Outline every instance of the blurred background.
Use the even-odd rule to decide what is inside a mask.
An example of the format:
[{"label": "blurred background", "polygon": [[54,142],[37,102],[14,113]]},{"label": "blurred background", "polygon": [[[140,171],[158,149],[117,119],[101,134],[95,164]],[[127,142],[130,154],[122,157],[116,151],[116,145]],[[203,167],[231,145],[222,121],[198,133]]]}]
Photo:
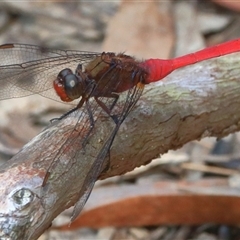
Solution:
[{"label": "blurred background", "polygon": [[[219,212],[229,214],[226,210],[222,201],[217,213],[215,208],[218,204],[217,197],[215,200],[206,198],[206,205],[198,205],[197,188],[216,193],[221,188],[220,198],[229,195],[232,188],[239,190],[239,134],[234,134],[218,141],[214,138],[210,138],[197,142],[191,142],[178,151],[171,151],[160,158],[153,161],[148,165],[137,169],[123,176],[116,177],[99,182],[89,200],[88,206],[85,211],[91,208],[91,203],[96,202],[94,207],[103,217],[104,221],[91,226],[94,214],[89,211],[86,222],[76,220],[71,226],[67,228],[71,211],[66,211],[54,221],[53,226],[58,226],[47,231],[40,239],[44,240],[55,239],[123,239],[136,240],[147,239],[151,240],[160,239],[168,240],[173,239],[202,239],[207,240],[222,239],[240,239],[239,216],[233,216],[231,225],[224,223],[221,218]],[[125,52],[140,59],[149,58],[169,58],[185,54],[232,39],[240,37],[240,3],[236,1],[211,0],[128,1],[36,1],[2,1],[0,3],[0,44],[9,43],[25,43],[54,48],[102,52],[102,51]],[[34,96],[29,98],[8,100],[0,102],[0,161],[5,161],[15,153],[55,117],[67,111],[68,106],[46,99]],[[104,197],[109,191],[113,192],[111,201],[114,213],[109,210],[108,205],[104,205]],[[149,214],[162,207],[170,209],[164,217]],[[114,214],[122,219],[120,225],[114,222],[107,222],[107,214]],[[149,187],[157,182],[160,189],[164,189],[164,194],[149,192]],[[196,193],[195,204],[181,194],[181,190],[187,192]],[[171,211],[171,205],[182,204],[183,213],[178,213]],[[138,220],[147,204],[150,211],[142,222]],[[201,207],[205,212],[205,218],[193,213]],[[190,215],[188,222],[183,221],[182,214]],[[231,203],[238,209],[239,199]],[[172,199],[172,189],[177,189]],[[139,192],[146,192],[145,199]],[[191,182],[188,186],[185,181]]]}]

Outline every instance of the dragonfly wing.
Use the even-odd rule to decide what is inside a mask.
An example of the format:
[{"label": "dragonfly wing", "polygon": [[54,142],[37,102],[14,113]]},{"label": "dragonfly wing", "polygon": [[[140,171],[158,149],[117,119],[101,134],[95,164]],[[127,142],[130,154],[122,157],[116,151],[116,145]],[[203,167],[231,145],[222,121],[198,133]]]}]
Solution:
[{"label": "dragonfly wing", "polygon": [[[91,169],[88,174],[84,184],[84,192],[81,191],[79,201],[75,204],[73,212],[71,218],[71,222],[73,222],[78,216],[82,210],[86,202],[87,201],[94,186],[95,182],[101,173],[103,169],[104,161],[106,161],[106,156],[107,156],[109,152],[115,137],[122,123],[134,106],[137,101],[141,95],[143,88],[138,86],[135,86],[135,87],[129,90],[127,94],[126,100],[125,102],[118,120],[119,120],[112,132],[99,153]],[[110,162],[105,165],[109,166]]]},{"label": "dragonfly wing", "polygon": [[28,96],[34,94],[38,94],[57,101],[61,101],[53,89],[53,82],[57,77],[60,71],[65,68],[71,68],[74,72],[78,65],[79,64],[86,64],[95,57],[101,55],[97,53],[81,52],[83,51],[57,50],[48,49],[33,45],[15,44],[6,44],[0,46],[0,100],[19,97]]},{"label": "dragonfly wing", "polygon": [[89,197],[94,186],[95,182],[92,182],[88,187],[84,193],[80,198],[76,204],[74,206],[73,212],[71,218],[70,222],[71,221],[72,222],[78,217],[86,203]]},{"label": "dragonfly wing", "polygon": [[71,222],[73,222],[78,216],[81,212],[85,204],[89,197],[92,190],[97,179],[101,173],[105,159],[109,152],[114,139],[119,128],[121,124],[117,124],[110,136],[107,140],[96,158],[95,162],[94,163],[87,176],[83,186],[84,186],[84,191],[80,191],[80,198],[76,204],[75,204],[71,218]]},{"label": "dragonfly wing", "polygon": [[12,65],[41,60],[47,59],[51,59],[62,57],[72,57],[74,58],[81,63],[88,62],[92,60],[92,58],[100,55],[99,53],[95,52],[80,51],[74,50],[69,50],[51,49],[35,45],[25,44],[19,44],[16,43],[12,44],[8,44],[0,45],[0,52],[1,60],[0,58],[1,64],[1,66],[3,61],[5,66],[6,65]]},{"label": "dragonfly wing", "polygon": [[[88,174],[90,175],[85,179],[89,181],[85,182],[83,186],[84,186],[84,191],[81,190],[80,194],[80,198],[74,206],[73,212],[71,218],[71,222],[72,222],[78,217],[86,203],[91,193],[94,186],[95,182],[97,179],[99,174],[96,171],[95,173]],[[88,180],[90,180],[91,178],[91,181]]]}]

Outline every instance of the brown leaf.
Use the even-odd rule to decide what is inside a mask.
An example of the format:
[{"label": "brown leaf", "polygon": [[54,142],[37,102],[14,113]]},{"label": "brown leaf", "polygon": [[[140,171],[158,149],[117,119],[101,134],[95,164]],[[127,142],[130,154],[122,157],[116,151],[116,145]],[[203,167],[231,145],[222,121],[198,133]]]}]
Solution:
[{"label": "brown leaf", "polygon": [[152,226],[162,224],[200,224],[208,222],[213,222],[223,224],[237,224],[240,220],[240,210],[239,208],[240,200],[238,191],[230,188],[227,181],[222,179],[211,179],[195,182],[159,182],[151,184],[131,185],[98,188],[94,190],[91,197],[88,202],[85,209],[77,220],[70,225],[66,225],[55,228],[62,230],[70,230],[81,227],[88,227],[97,228],[109,226],[121,227],[126,226]]}]

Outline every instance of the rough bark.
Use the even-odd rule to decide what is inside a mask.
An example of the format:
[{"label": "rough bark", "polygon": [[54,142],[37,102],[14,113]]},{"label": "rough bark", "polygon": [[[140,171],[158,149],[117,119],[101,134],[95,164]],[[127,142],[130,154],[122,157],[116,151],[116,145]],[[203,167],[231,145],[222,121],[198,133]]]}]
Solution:
[{"label": "rough bark", "polygon": [[[200,139],[204,137],[213,136],[220,138],[240,129],[240,114],[238,110],[240,106],[239,54],[233,54],[227,56],[200,63],[175,72],[160,82],[146,86],[144,93],[134,109],[122,125],[113,143],[110,153],[110,166],[102,172],[100,179],[125,173],[139,166],[149,163],[155,156],[165,153],[169,150],[179,148],[189,141]],[[91,170],[100,149],[104,146],[104,142],[111,132],[112,120],[102,114],[96,124],[93,137],[89,141],[84,150],[78,150],[77,142],[65,141],[70,135],[81,142],[81,135],[75,134],[72,131],[75,122],[68,118],[55,123],[33,139],[17,154],[1,168],[0,177],[1,184],[0,191],[0,236],[11,236],[11,239],[37,239],[57,215],[77,202],[83,191],[88,174]],[[53,170],[46,185],[42,187],[43,180],[55,154],[61,151],[61,162]],[[64,143],[64,151],[61,150]]]}]

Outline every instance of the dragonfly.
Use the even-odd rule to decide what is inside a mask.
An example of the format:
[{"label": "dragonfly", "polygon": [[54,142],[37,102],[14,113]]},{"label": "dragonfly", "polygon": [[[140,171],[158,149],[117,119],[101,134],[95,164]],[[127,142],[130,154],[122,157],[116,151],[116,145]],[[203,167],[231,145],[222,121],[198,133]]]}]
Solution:
[{"label": "dragonfly", "polygon": [[[104,52],[100,53],[69,50],[50,49],[43,47],[34,45],[11,43],[0,45],[0,59],[4,61],[0,66],[0,100],[29,96],[34,94],[38,94],[44,97],[70,104],[74,107],[62,116],[56,120],[60,121],[72,115],[76,116],[76,120],[75,125],[77,126],[79,135],[82,140],[79,143],[79,138],[66,139],[65,143],[70,142],[78,146],[75,151],[83,151],[89,140],[97,130],[95,126],[99,118],[101,111],[112,120],[115,125],[103,142],[101,149],[95,157],[95,161],[87,175],[84,184],[84,189],[81,190],[80,199],[75,205],[71,221],[77,217],[83,208],[91,192],[93,187],[101,172],[105,159],[108,155],[115,137],[121,125],[132,110],[141,96],[145,85],[161,80],[175,70],[201,61],[233,53],[240,51],[240,38],[230,41],[189,54],[171,59],[155,59],[139,60],[123,53]],[[55,168],[64,152],[64,146],[62,146],[46,171],[46,175],[43,181],[43,187],[48,183]],[[119,102],[119,98],[124,94],[123,101]],[[87,113],[88,117],[84,117],[83,112]]]}]

